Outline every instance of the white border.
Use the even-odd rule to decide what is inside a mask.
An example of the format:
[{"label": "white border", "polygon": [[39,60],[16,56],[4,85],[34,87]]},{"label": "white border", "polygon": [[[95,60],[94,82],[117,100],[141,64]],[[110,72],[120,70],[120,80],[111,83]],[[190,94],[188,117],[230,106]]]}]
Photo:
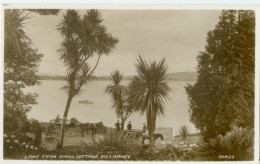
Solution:
[{"label": "white border", "polygon": [[[255,10],[256,18],[256,50],[255,57],[256,61],[255,68],[255,126],[255,157],[254,161],[242,162],[226,162],[229,163],[259,163],[259,75],[260,75],[259,71],[260,65],[259,67],[260,55],[260,40],[259,36],[260,30],[260,6],[254,6],[246,5],[248,6],[230,5],[170,5],[162,5],[166,2],[170,2],[167,0],[161,1],[160,5],[150,5],[156,3],[149,3],[149,5],[129,5],[131,2],[127,1],[128,5],[123,5],[113,4],[117,0],[111,0],[108,5],[104,5],[98,4],[105,1],[99,0],[95,1],[96,4],[80,4],[74,5],[81,0],[75,0],[75,3],[71,4],[64,4],[67,2],[62,1],[63,5],[59,4],[50,4],[51,0],[45,0],[44,2],[36,1],[43,4],[10,4],[1,6],[2,11],[1,12],[1,21],[1,51],[0,62],[1,60],[0,68],[1,72],[0,77],[0,93],[3,97],[3,84],[2,86],[3,78],[3,53],[4,55],[3,47],[4,49],[3,42],[4,39],[3,34],[3,17],[4,19],[3,13],[3,9],[14,8],[38,8],[36,9],[45,8],[53,8],[66,9],[70,8],[77,9],[87,9],[91,8],[102,9],[166,9],[164,10],[171,9],[175,9],[180,10],[184,9],[203,10],[211,10],[218,9],[216,10],[225,9],[246,9]],[[1,163],[47,163],[58,163],[62,162],[69,163],[85,163],[86,161],[48,161],[34,160],[30,161],[20,160],[3,160],[3,150],[1,146],[0,152],[1,158],[0,156]],[[3,134],[3,127],[1,126],[0,129],[0,141],[2,144]],[[0,117],[3,121],[3,111],[4,110],[0,110]],[[102,163],[105,161],[88,161],[89,163],[97,162]],[[3,108],[3,100],[1,99],[0,103],[1,109]],[[208,163],[224,163],[222,162],[216,162],[202,161]],[[117,161],[106,161],[106,163],[113,163]],[[240,1],[236,4],[247,4]],[[189,162],[173,162],[176,163],[191,163]],[[18,2],[15,0],[9,0],[9,2]],[[55,2],[61,3],[61,0],[56,0]],[[139,3],[144,3],[144,0],[140,0]],[[250,1],[250,0],[246,2],[256,2],[255,0]],[[157,2],[159,1],[153,0],[151,2]],[[27,2],[31,0],[27,0],[22,2]],[[198,1],[202,3],[206,1]],[[6,0],[2,1],[6,3]],[[260,1],[256,1],[260,4]],[[196,162],[195,160],[190,162]],[[123,163],[122,161],[118,163]],[[1,125],[3,122],[1,121]]]},{"label": "white border", "polygon": [[30,4],[38,3],[44,4],[48,3],[55,4],[53,3],[60,4],[147,4],[186,4],[184,5],[191,4],[197,4],[214,5],[223,4],[228,5],[232,4],[239,5],[251,5],[260,4],[260,1],[258,0],[94,0],[90,1],[82,0],[37,0],[37,2],[34,0],[2,0],[2,3],[14,3],[19,4],[23,3]]}]

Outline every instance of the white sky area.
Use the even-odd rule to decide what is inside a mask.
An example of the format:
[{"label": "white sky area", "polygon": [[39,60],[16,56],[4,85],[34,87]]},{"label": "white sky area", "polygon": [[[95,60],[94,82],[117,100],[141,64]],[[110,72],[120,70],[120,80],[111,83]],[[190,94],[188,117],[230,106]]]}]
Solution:
[{"label": "white sky area", "polygon": [[[218,21],[221,11],[217,10],[101,10],[103,20],[102,24],[106,26],[109,32],[119,39],[119,43],[109,56],[103,56],[94,74],[98,76],[104,75],[108,75],[116,69],[121,71],[125,75],[132,75],[136,74],[135,63],[139,54],[148,60],[158,60],[165,57],[169,68],[169,72],[179,72],[194,71],[197,64],[196,56],[198,55],[199,51],[203,51],[206,42],[207,32],[213,30]],[[65,75],[66,68],[61,61],[57,52],[59,48],[62,38],[57,30],[57,26],[62,20],[62,15],[66,13],[66,10],[61,10],[57,16],[42,16],[32,12],[30,23],[26,27],[27,33],[39,51],[44,55],[40,64],[39,70],[39,74],[44,75]],[[86,10],[77,10],[82,14],[86,13]],[[94,65],[95,58],[89,62]]]}]

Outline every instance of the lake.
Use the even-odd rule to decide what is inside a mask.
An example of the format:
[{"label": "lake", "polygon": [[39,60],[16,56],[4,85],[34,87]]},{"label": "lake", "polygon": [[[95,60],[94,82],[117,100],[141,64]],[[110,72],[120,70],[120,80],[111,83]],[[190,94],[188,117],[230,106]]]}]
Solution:
[{"label": "lake", "polygon": [[[111,127],[114,127],[114,125],[117,120],[115,112],[115,109],[112,108],[112,102],[109,95],[107,95],[104,91],[107,85],[111,83],[110,81],[93,81],[89,82],[87,86],[82,87],[82,91],[80,95],[76,96],[72,101],[70,110],[68,115],[68,119],[73,117],[77,118],[80,122],[96,122],[103,121],[104,125]],[[62,119],[66,103],[67,97],[66,93],[62,90],[60,88],[65,85],[65,81],[51,80],[43,80],[39,86],[35,86],[26,88],[26,92],[35,92],[39,94],[38,101],[37,105],[32,106],[32,110],[28,114],[28,118],[33,118],[38,120],[47,122],[53,119],[55,119],[58,114]],[[186,94],[184,86],[188,83],[192,84],[195,82],[177,81],[171,81],[167,84],[172,88],[172,92],[170,95],[171,103],[170,101],[166,102],[165,107],[166,112],[164,116],[160,116],[157,118],[156,127],[172,127],[173,131],[173,136],[177,134],[178,130],[181,125],[188,125],[192,133],[198,132],[194,126],[189,120],[188,105],[188,98]],[[139,113],[133,113],[126,122],[131,121],[132,123],[133,129],[142,129],[143,124],[146,120],[145,115],[141,117]],[[77,103],[80,101],[86,99],[95,103],[91,104],[86,104],[88,105]],[[130,81],[124,80],[122,83],[126,85]]]}]

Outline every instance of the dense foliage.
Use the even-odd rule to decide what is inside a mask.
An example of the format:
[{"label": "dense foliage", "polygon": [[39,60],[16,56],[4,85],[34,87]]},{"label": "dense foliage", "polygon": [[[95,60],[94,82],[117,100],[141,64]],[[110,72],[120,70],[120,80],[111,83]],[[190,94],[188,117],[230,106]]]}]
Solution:
[{"label": "dense foliage", "polygon": [[[16,155],[8,154],[8,158],[9,157],[16,159],[24,159],[25,156],[29,154],[32,155],[38,155],[40,159],[55,160],[59,159],[60,160],[150,160],[166,160],[170,161],[183,160],[190,160],[194,158],[194,154],[192,153],[192,149],[196,149],[197,145],[195,144],[185,144],[181,142],[175,145],[165,144],[160,147],[155,148],[140,144],[140,141],[135,138],[131,138],[127,135],[125,131],[117,132],[111,129],[110,129],[103,139],[97,140],[93,138],[90,144],[85,144],[83,141],[81,145],[66,146],[62,149],[53,150],[49,151],[37,147],[29,145],[29,144],[22,142],[21,147],[19,146],[20,149],[12,150],[11,151],[9,146],[8,150]],[[76,158],[82,155],[89,155],[94,156],[87,158]],[[41,158],[45,155],[55,156],[55,158]],[[6,141],[11,141],[7,137]],[[25,151],[19,151],[23,149]],[[94,158],[92,157],[97,156]]]},{"label": "dense foliage", "polygon": [[228,10],[222,12],[220,19],[214,30],[208,32],[205,49],[197,58],[198,62],[197,70],[198,76],[197,82],[193,85],[187,85],[186,90],[189,98],[190,114],[190,118],[197,128],[200,129],[204,137],[204,139],[213,138],[219,135],[225,135],[233,126],[246,127],[253,127],[254,123],[254,83],[255,49],[255,18],[254,11],[241,11]]},{"label": "dense foliage", "polygon": [[208,143],[204,143],[206,144],[200,146],[199,151],[209,152],[207,153],[212,155],[216,157],[214,158],[217,160],[222,160],[220,159],[227,160],[253,160],[254,156],[254,129],[252,128],[245,128],[233,127],[232,129],[223,136],[221,135],[213,139],[210,139]]},{"label": "dense foliage", "polygon": [[36,74],[42,54],[39,54],[36,49],[32,47],[30,40],[24,31],[24,26],[28,18],[28,14],[25,14],[24,11],[18,10],[5,10],[5,32],[4,49],[5,47],[4,56],[4,133],[10,133],[14,131],[24,132],[29,131],[29,127],[30,123],[27,119],[26,114],[31,108],[31,105],[36,104],[37,93],[26,93],[22,90],[27,86],[32,86],[38,84],[38,78]]},{"label": "dense foliage", "polygon": [[[36,99],[38,95],[35,93],[29,93],[24,91],[25,87],[33,86],[39,84],[39,79],[36,73],[38,69],[42,54],[39,54],[37,50],[33,45],[31,40],[28,36],[24,29],[31,18],[30,15],[30,11],[17,9],[5,9],[4,40],[4,134],[4,155],[6,159],[11,156],[13,157],[22,152],[31,152],[34,146],[39,146],[41,143],[41,127],[38,121],[34,120],[31,121],[27,119],[27,113],[31,110],[31,106],[37,103]],[[27,131],[35,135],[35,139],[31,138],[26,135]],[[47,13],[52,14],[59,11],[53,11],[43,10]]]},{"label": "dense foliage", "polygon": [[3,151],[4,155],[4,158],[9,159],[15,159],[21,157],[21,154],[27,153],[28,154],[34,153],[35,151],[36,153],[41,149],[37,146],[34,145],[32,140],[28,139],[29,138],[23,135],[17,135],[13,133],[11,134],[4,134],[4,147]]}]

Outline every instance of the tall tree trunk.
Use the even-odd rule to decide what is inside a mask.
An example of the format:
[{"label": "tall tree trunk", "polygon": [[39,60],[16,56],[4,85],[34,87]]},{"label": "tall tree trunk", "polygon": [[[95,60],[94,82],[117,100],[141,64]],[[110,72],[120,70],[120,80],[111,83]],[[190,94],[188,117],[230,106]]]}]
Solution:
[{"label": "tall tree trunk", "polygon": [[125,120],[123,119],[121,119],[121,130],[125,130],[124,129]]},{"label": "tall tree trunk", "polygon": [[153,120],[154,118],[152,116],[152,112],[153,111],[149,110],[147,116],[147,123],[148,133],[150,134],[148,134],[150,142],[150,147],[152,147],[154,142],[154,133]]},{"label": "tall tree trunk", "polygon": [[150,142],[150,147],[152,147],[153,146],[155,142],[154,137],[155,128],[156,124],[156,114],[153,109],[151,109],[148,111],[147,118],[147,123],[148,133],[150,134],[148,134]]},{"label": "tall tree trunk", "polygon": [[124,122],[122,122],[121,126],[121,130],[124,130]]},{"label": "tall tree trunk", "polygon": [[69,95],[67,101],[67,102],[64,113],[61,127],[60,138],[60,145],[59,145],[61,149],[63,147],[64,137],[64,131],[65,125],[67,118],[68,114],[72,99],[73,99],[73,95]]},{"label": "tall tree trunk", "polygon": [[151,142],[153,146],[155,142],[154,134],[156,126],[156,113],[153,109],[151,122],[152,126],[152,137],[151,135],[152,139],[151,141],[153,142]]},{"label": "tall tree trunk", "polygon": [[150,131],[149,133],[150,147],[152,147],[154,143],[154,132]]},{"label": "tall tree trunk", "polygon": [[125,124],[126,120],[123,116],[121,119],[121,130],[124,130],[125,128]]}]

